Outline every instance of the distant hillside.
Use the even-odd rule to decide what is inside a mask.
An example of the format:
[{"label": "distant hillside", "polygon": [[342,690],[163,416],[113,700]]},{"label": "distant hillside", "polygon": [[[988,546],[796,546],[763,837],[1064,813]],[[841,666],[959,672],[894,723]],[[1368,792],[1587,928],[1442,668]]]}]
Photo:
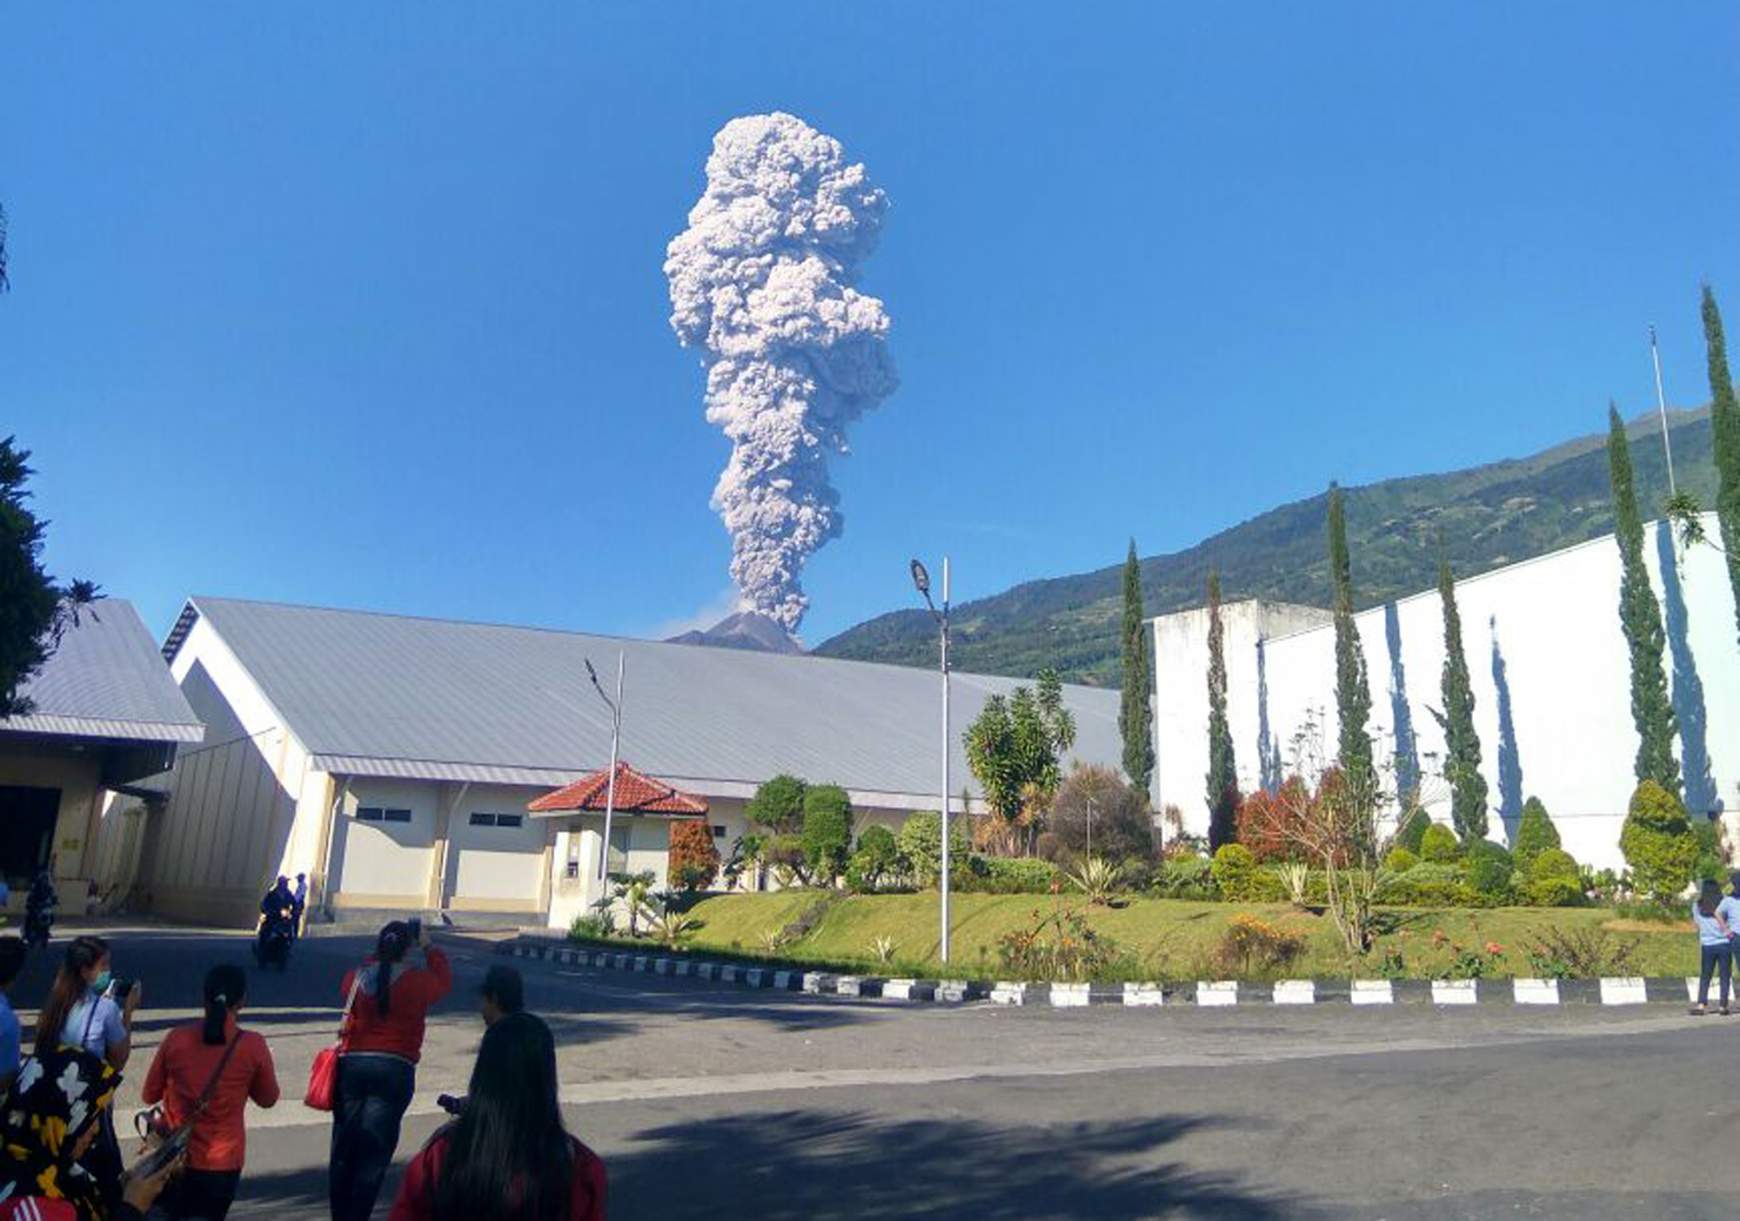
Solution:
[{"label": "distant hillside", "polygon": [[[1604,434],[1578,438],[1535,455],[1444,474],[1409,477],[1344,490],[1356,593],[1363,608],[1434,585],[1440,535],[1459,578],[1594,538],[1612,529]],[[1026,677],[1051,664],[1070,680],[1110,686],[1118,682],[1117,624],[1121,613],[1121,562],[1093,572],[1033,581],[956,608],[952,661],[962,669]],[[1219,567],[1227,600],[1253,596],[1318,605],[1329,604],[1324,494],[1274,509],[1183,551],[1141,560],[1145,602],[1149,615],[1201,604],[1209,568]],[[818,655],[934,666],[935,628],[928,611],[904,610],[875,617],[818,645]],[[1708,505],[1714,502],[1715,481],[1708,409],[1669,413],[1678,484]],[[1656,414],[1652,412],[1630,424],[1639,497],[1645,508],[1665,502],[1667,483]],[[1126,532],[1124,523],[1107,523],[1107,553],[1119,555]]]}]

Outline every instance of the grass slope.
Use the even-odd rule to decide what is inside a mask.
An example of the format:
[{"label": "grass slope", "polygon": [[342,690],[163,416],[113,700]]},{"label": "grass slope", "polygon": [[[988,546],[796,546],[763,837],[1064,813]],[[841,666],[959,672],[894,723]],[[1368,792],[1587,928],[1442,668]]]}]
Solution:
[{"label": "grass slope", "polygon": [[[1532,975],[1526,952],[1546,928],[1608,928],[1640,943],[1633,974],[1680,976],[1696,973],[1698,954],[1691,926],[1644,924],[1615,920],[1612,912],[1600,909],[1394,909],[1393,926],[1379,941],[1375,954],[1361,965],[1348,961],[1330,919],[1282,905],[1252,905],[1135,898],[1120,908],[1087,908],[1094,930],[1114,939],[1129,958],[1115,978],[1177,981],[1217,977],[1209,958],[1232,916],[1244,912],[1308,936],[1306,956],[1283,974],[1293,978],[1371,975],[1384,953],[1400,952],[1409,978],[1428,978],[1448,967],[1455,943],[1476,950],[1494,941],[1504,948],[1495,975]],[[935,893],[838,897],[811,934],[780,949],[781,959],[860,969],[868,973],[935,978],[940,974],[987,979],[1001,978],[996,942],[1004,933],[1031,927],[1035,913],[1051,910],[1050,896],[961,894],[953,897],[952,961],[946,972],[937,957],[938,903]],[[690,948],[754,955],[761,951],[763,933],[784,928],[806,904],[802,893],[717,895],[703,900],[692,911],[704,924]],[[888,966],[876,965],[870,945],[879,935],[896,941],[896,961]]]},{"label": "grass slope", "polygon": [[[1611,530],[1608,471],[1601,435],[1576,439],[1531,457],[1443,474],[1391,480],[1345,491],[1356,590],[1364,607],[1430,588],[1436,581],[1439,538],[1459,576],[1468,576],[1596,537]],[[964,670],[1029,677],[1049,664],[1069,680],[1113,687],[1118,681],[1118,627],[1121,610],[1121,564],[1088,573],[1035,581],[956,608],[953,661]],[[1317,605],[1329,604],[1324,495],[1276,508],[1181,552],[1141,560],[1146,610],[1156,615],[1202,604],[1209,568],[1219,567],[1227,599],[1255,597]],[[911,610],[881,615],[819,644],[817,654],[925,666],[934,665],[935,628],[927,611]],[[1673,414],[1672,442],[1680,485],[1706,504],[1713,503],[1715,484],[1708,410]],[[1631,424],[1639,503],[1659,507],[1666,499],[1665,466],[1652,412]],[[1107,522],[1107,553],[1121,554],[1127,529]]]}]

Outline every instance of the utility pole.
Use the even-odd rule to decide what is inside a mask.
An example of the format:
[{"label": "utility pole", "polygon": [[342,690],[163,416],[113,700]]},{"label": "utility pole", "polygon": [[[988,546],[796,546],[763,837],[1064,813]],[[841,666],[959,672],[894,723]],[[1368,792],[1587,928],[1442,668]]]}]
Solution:
[{"label": "utility pole", "polygon": [[1670,488],[1670,497],[1677,498],[1677,489],[1674,472],[1661,368],[1655,327],[1652,323],[1649,328],[1649,335],[1663,444]]}]

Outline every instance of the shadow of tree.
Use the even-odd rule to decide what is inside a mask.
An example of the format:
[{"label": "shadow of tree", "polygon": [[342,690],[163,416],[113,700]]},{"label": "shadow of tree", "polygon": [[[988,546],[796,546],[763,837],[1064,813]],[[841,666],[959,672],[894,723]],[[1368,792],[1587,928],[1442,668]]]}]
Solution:
[{"label": "shadow of tree", "polygon": [[1264,639],[1258,639],[1256,649],[1258,719],[1257,751],[1259,767],[1259,786],[1269,793],[1277,792],[1282,784],[1282,768],[1279,746],[1271,727],[1266,666],[1266,645]]},{"label": "shadow of tree", "polygon": [[1703,687],[1688,636],[1689,618],[1670,524],[1665,519],[1657,524],[1656,537],[1659,566],[1663,586],[1666,632],[1672,663],[1672,700],[1682,745],[1681,759],[1686,809],[1694,815],[1719,813],[1724,807],[1713,778],[1707,739],[1707,715]]},{"label": "shadow of tree", "polygon": [[1513,715],[1511,694],[1506,663],[1500,646],[1495,616],[1490,616],[1489,623],[1491,638],[1491,670],[1496,692],[1499,736],[1498,747],[1498,777],[1499,815],[1505,829],[1507,843],[1515,844],[1524,799],[1522,771]]},{"label": "shadow of tree", "polygon": [[1384,605],[1385,636],[1390,659],[1390,700],[1395,739],[1395,766],[1398,792],[1402,794],[1417,793],[1420,785],[1420,766],[1408,695],[1397,605],[1392,601]]},{"label": "shadow of tree", "polygon": [[[794,1110],[687,1121],[637,1133],[644,1150],[608,1159],[612,1217],[658,1217],[661,1221],[728,1216],[811,1219],[855,1218],[873,1221],[925,1214],[982,1218],[1183,1216],[1252,1221],[1301,1216],[1301,1205],[1242,1185],[1231,1176],[1195,1172],[1158,1156],[1163,1147],[1194,1131],[1218,1124],[1204,1117],[1164,1116],[1130,1122],[1087,1122],[1010,1126],[952,1117],[891,1120],[866,1113]],[[674,1167],[709,1167],[717,1174],[672,1173]]]}]

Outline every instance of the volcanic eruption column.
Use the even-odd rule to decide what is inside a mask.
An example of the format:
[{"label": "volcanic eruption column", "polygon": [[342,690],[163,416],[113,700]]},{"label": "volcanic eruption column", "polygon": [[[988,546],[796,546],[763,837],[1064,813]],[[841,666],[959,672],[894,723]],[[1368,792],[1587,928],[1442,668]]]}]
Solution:
[{"label": "volcanic eruption column", "polygon": [[683,346],[698,348],[707,371],[706,417],[729,437],[734,447],[711,498],[733,539],[731,574],[747,608],[762,612],[794,634],[809,604],[799,579],[806,559],[842,529],[837,493],[829,481],[828,453],[847,453],[847,426],[897,388],[897,379],[884,342],[890,321],[882,301],[854,289],[860,265],[876,245],[888,200],[859,164],[848,164],[840,143],[787,113],[734,118],[717,133],[706,166],[706,189],[688,216],[689,227],[669,243],[665,267],[672,304],[671,324]]}]

